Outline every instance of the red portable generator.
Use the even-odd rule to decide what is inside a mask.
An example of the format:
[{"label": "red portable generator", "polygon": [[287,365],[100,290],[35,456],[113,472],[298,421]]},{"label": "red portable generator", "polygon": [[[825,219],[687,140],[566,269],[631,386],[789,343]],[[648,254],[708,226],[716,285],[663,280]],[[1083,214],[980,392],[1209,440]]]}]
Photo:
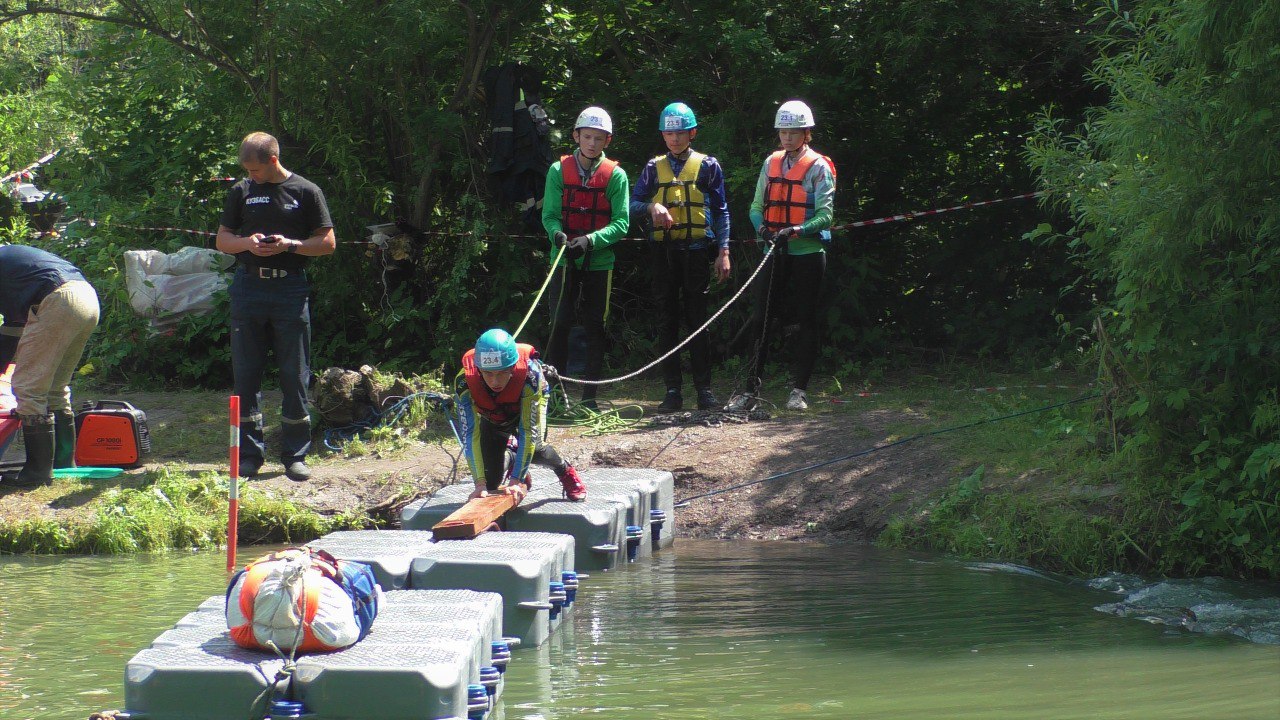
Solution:
[{"label": "red portable generator", "polygon": [[80,466],[98,466],[135,467],[140,464],[142,455],[150,452],[151,445],[145,412],[134,408],[129,402],[106,400],[84,403],[75,417],[77,436],[75,452],[75,463]]}]

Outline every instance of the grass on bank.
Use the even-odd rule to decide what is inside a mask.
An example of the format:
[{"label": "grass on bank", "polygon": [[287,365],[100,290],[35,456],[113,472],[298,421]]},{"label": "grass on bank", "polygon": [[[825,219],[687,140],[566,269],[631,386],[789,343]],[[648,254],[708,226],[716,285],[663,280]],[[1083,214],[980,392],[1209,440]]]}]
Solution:
[{"label": "grass on bank", "polygon": [[[884,396],[883,403],[917,414],[922,422],[896,426],[888,440],[975,423],[982,424],[930,437],[936,450],[950,457],[954,471],[948,488],[908,513],[892,518],[877,542],[884,546],[939,551],[966,557],[1011,562],[1085,577],[1115,570],[1146,572],[1162,570],[1153,550],[1155,529],[1146,508],[1161,502],[1134,480],[1141,473],[1134,461],[1112,452],[1113,440],[1101,412],[1103,389],[1059,379],[1054,382],[1010,375],[967,387],[917,386]],[[1077,399],[1081,402],[1013,418],[984,422]],[[1006,386],[1002,391],[980,390],[993,385]],[[1041,384],[1072,387],[1034,387]]]},{"label": "grass on bank", "polygon": [[[114,554],[173,549],[211,549],[226,545],[228,476],[207,471],[191,475],[172,465],[162,465],[101,491],[72,492],[70,502],[82,501],[92,505],[91,511],[78,519],[28,518],[0,524],[0,554]],[[304,542],[335,530],[368,527],[370,519],[361,515],[341,514],[326,516],[268,495],[245,481],[240,482],[239,539],[243,545]]]},{"label": "grass on bank", "polygon": [[[1036,369],[947,359],[911,368],[887,360],[851,361],[831,374],[815,376],[809,388],[810,413],[857,414],[884,411],[897,418],[883,437],[851,437],[850,453],[916,436],[971,425],[903,445],[905,453],[927,446],[930,453],[945,458],[951,468],[951,481],[945,489],[890,520],[876,542],[882,546],[938,551],[967,557],[1017,563],[1086,577],[1113,570],[1162,571],[1155,546],[1171,531],[1168,514],[1150,511],[1170,505],[1137,481],[1140,471],[1134,459],[1114,453],[1114,441],[1102,411],[1104,388],[1094,386],[1091,368],[1073,368],[1056,364]],[[781,408],[790,390],[779,367],[762,395]],[[1039,411],[1074,399],[1080,402]]]}]

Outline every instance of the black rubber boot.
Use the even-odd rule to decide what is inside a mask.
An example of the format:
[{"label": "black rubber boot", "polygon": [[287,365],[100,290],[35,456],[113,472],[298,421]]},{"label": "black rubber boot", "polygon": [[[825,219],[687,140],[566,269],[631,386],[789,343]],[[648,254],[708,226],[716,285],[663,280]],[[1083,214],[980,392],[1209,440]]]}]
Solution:
[{"label": "black rubber boot", "polygon": [[54,413],[54,424],[55,444],[53,468],[65,468],[76,467],[75,458],[76,437],[75,416],[71,411]]},{"label": "black rubber boot", "polygon": [[11,479],[6,475],[5,484],[26,488],[52,484],[52,477],[54,450],[54,431],[53,416],[22,416],[22,426],[26,455],[26,459],[22,469]]}]

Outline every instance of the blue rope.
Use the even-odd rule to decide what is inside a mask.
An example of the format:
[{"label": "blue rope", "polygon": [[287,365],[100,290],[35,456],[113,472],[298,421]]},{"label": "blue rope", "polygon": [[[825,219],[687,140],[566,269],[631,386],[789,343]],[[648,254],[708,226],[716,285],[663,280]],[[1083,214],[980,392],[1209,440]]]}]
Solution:
[{"label": "blue rope", "polygon": [[376,410],[363,420],[345,426],[324,430],[323,441],[326,448],[336,452],[341,451],[343,445],[363,432],[385,425],[393,425],[399,422],[416,399],[424,399],[432,403],[445,415],[456,438],[458,434],[453,418],[447,409],[453,402],[449,396],[435,392],[416,392],[402,398],[380,412]]}]

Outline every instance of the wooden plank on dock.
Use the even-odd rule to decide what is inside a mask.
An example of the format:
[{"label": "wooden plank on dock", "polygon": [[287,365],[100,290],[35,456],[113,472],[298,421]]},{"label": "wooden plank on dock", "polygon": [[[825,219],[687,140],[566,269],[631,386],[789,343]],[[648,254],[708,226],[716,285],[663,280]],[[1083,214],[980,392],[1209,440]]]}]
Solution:
[{"label": "wooden plank on dock", "polygon": [[508,494],[502,493],[469,500],[460,508],[433,527],[432,532],[436,539],[470,539],[484,532],[508,511],[516,506],[516,498]]}]

